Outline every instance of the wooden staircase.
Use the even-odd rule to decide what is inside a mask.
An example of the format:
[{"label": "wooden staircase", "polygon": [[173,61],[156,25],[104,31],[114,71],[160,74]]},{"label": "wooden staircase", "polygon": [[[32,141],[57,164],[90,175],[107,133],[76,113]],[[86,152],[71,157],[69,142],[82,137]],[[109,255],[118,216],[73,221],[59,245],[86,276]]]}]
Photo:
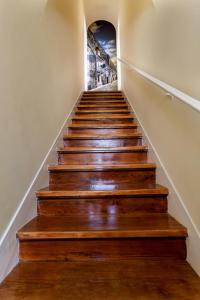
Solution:
[{"label": "wooden staircase", "polygon": [[[84,92],[76,106],[63,136],[63,147],[57,150],[58,164],[49,166],[49,186],[37,192],[38,210],[38,216],[22,228],[17,234],[20,244],[20,256],[21,264],[29,263],[25,269],[28,273],[32,267],[33,263],[40,268],[37,262],[41,262],[47,271],[56,267],[63,270],[60,264],[85,263],[93,268],[96,263],[100,262],[99,269],[112,266],[113,270],[120,264],[123,273],[134,264],[135,258],[138,265],[141,259],[147,259],[148,264],[158,261],[159,266],[177,264],[181,270],[186,258],[186,247],[187,229],[167,213],[167,203],[168,189],[156,183],[156,165],[148,159],[148,148],[145,144],[135,115],[122,92]],[[123,296],[119,299],[190,299],[191,298],[165,298],[152,296],[147,293],[143,298],[137,298],[137,295]],[[184,269],[192,273],[187,287],[195,283],[196,289],[198,279],[187,265]],[[98,298],[98,293],[91,298],[74,296],[68,299],[117,299],[118,297]],[[180,290],[180,296],[184,287],[176,286]],[[147,264],[142,268],[148,272]],[[148,271],[155,273],[156,268]],[[160,274],[165,271],[160,267]],[[6,298],[10,299],[26,299],[24,298]],[[50,296],[43,299],[54,299]],[[52,278],[50,273],[47,278]],[[140,263],[144,265],[144,260]]]},{"label": "wooden staircase", "polygon": [[95,93],[85,91],[76,107],[63,137],[64,148],[58,149],[58,165],[49,166],[49,187],[37,192],[38,204],[38,216],[18,232],[18,237],[20,241],[20,261],[59,261],[130,260],[134,257],[168,257],[186,259],[186,248],[185,241],[188,231],[167,213],[167,189],[156,184],[156,165],[148,159],[148,147],[144,144],[142,134],[138,128],[139,124],[123,93],[119,92]]}]

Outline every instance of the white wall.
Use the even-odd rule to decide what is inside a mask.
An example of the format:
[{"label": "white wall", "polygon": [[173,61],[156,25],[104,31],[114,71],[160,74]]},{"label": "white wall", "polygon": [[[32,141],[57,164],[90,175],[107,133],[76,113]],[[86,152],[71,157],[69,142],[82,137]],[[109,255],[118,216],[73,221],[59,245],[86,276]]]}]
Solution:
[{"label": "white wall", "polygon": [[0,115],[0,139],[1,143],[0,152],[1,161],[0,176],[0,237],[4,233],[12,217],[16,211],[37,171],[60,129],[65,119],[71,110],[80,93],[84,89],[83,62],[84,53],[83,48],[83,40],[84,20],[82,2],[70,0],[52,0],[48,1],[42,0],[1,0],[0,5],[0,97],[1,104]]}]

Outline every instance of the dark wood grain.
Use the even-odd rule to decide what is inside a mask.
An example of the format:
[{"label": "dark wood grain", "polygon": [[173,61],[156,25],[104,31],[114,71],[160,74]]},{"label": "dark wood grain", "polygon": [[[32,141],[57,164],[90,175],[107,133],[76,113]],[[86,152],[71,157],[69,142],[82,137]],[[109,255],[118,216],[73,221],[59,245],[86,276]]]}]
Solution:
[{"label": "dark wood grain", "polygon": [[97,300],[166,300],[200,300],[200,279],[186,262],[182,260],[169,258],[162,259],[148,258],[133,258],[132,260],[126,261],[97,261],[76,263],[64,262],[34,262],[22,263],[17,266],[0,288],[0,298],[3,300],[53,300],[57,299],[62,300],[90,300],[88,299]]},{"label": "dark wood grain", "polygon": [[76,147],[68,147],[58,150],[58,160],[59,164],[98,164],[96,165],[103,164],[120,164],[118,163],[127,164],[139,162],[147,162],[147,147],[143,146],[133,146],[131,147],[122,147],[110,148],[106,149],[104,148],[100,148]]},{"label": "dark wood grain", "polygon": [[72,216],[69,218],[59,216],[54,217],[44,216],[39,216],[35,218],[22,228],[18,233],[19,240],[42,240],[46,238],[54,240],[59,239],[69,239],[106,238],[162,238],[166,237],[171,238],[187,238],[187,230],[173,218],[168,215],[163,213],[159,214],[159,213],[154,214],[150,213],[143,214],[142,212],[131,216],[119,216],[111,214],[107,215],[90,215],[90,217],[80,216]]},{"label": "dark wood grain", "polygon": [[124,215],[133,215],[138,212],[155,213],[166,213],[167,209],[167,200],[166,196],[162,196],[158,197],[136,197],[122,198],[124,197],[116,198],[104,198],[82,199],[76,198],[68,199],[62,198],[64,199],[53,198],[38,200],[38,215],[49,216],[69,216],[90,215],[98,215],[96,214],[105,215],[115,215],[119,216]]},{"label": "dark wood grain", "polygon": [[[168,299],[173,300],[199,300],[200,292],[197,287],[197,279],[185,262],[187,253],[186,248],[187,229],[167,213],[168,203],[167,198],[169,189],[156,184],[156,165],[149,161],[148,148],[144,143],[143,135],[139,130],[139,126],[136,117],[125,96],[121,91],[107,92],[83,92],[67,124],[63,136],[63,146],[57,150],[58,165],[49,166],[49,186],[36,192],[38,207],[38,216],[31,221],[18,231],[18,236],[20,244],[20,257],[22,261],[33,261],[35,265],[29,264],[21,264],[0,288],[0,298],[9,300],[14,299],[62,299],[127,300],[131,299],[156,300]],[[170,284],[174,285],[173,275],[177,282],[175,291],[170,285],[165,289],[168,277]],[[80,270],[80,262],[84,263],[84,268]],[[68,279],[63,282],[63,275]],[[135,286],[132,277],[137,281]],[[153,263],[159,259],[159,264]],[[88,270],[93,273],[88,275]],[[44,265],[43,261],[49,262]],[[188,287],[190,290],[187,296]]]},{"label": "dark wood grain", "polygon": [[186,257],[186,253],[185,238],[154,238],[131,238],[113,239],[86,239],[82,240],[78,239],[60,240],[61,239],[51,240],[47,238],[43,240],[23,240],[20,244],[20,257],[21,261],[66,261],[70,262],[89,261],[124,261],[122,260],[131,261],[136,257],[157,257],[168,258],[166,257],[176,258],[184,260]]}]

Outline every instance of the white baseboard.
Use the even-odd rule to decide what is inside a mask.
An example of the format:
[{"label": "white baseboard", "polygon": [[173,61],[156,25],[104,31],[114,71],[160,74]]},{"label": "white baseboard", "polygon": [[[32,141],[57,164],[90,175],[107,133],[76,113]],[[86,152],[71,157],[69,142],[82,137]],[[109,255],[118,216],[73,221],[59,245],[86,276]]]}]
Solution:
[{"label": "white baseboard", "polygon": [[[1,283],[4,279],[10,272],[19,262],[19,244],[16,235],[17,231],[23,226],[37,215],[37,203],[35,193],[38,190],[44,187],[48,186],[48,174],[47,169],[49,164],[57,164],[57,157],[56,152],[58,147],[62,145],[63,132],[67,122],[72,114],[72,110],[68,115],[63,124],[49,151],[48,152],[34,178],[22,200],[10,222],[6,230],[0,240],[0,281]],[[79,102],[80,97],[79,95],[78,100]],[[81,95],[81,93],[78,94]]]},{"label": "white baseboard", "polygon": [[[176,188],[169,174],[161,160],[158,153],[152,143],[138,115],[137,116],[137,111],[133,107],[132,102],[127,98],[140,124],[141,130],[144,135],[144,142],[148,145],[149,149],[149,158],[156,163],[157,167],[157,183],[165,186],[169,189],[168,204],[168,209],[169,213],[187,228],[189,235],[187,239],[187,260],[195,271],[200,277],[200,233],[197,228],[193,221],[191,216],[185,205],[183,200]],[[125,90],[124,92],[127,97]]]}]

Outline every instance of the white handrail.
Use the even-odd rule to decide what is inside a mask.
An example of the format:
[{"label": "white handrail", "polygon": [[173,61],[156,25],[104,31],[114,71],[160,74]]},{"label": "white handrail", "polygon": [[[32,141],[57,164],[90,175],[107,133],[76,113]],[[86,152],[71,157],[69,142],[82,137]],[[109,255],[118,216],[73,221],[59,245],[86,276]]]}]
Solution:
[{"label": "white handrail", "polygon": [[143,71],[127,61],[123,59],[119,58],[118,59],[119,61],[124,64],[131,69],[135,71],[140,75],[151,82],[158,86],[164,90],[167,91],[168,94],[171,95],[175,96],[176,98],[188,105],[197,111],[200,112],[200,100],[196,99],[177,89],[156,78],[149,74],[144,71]]}]

